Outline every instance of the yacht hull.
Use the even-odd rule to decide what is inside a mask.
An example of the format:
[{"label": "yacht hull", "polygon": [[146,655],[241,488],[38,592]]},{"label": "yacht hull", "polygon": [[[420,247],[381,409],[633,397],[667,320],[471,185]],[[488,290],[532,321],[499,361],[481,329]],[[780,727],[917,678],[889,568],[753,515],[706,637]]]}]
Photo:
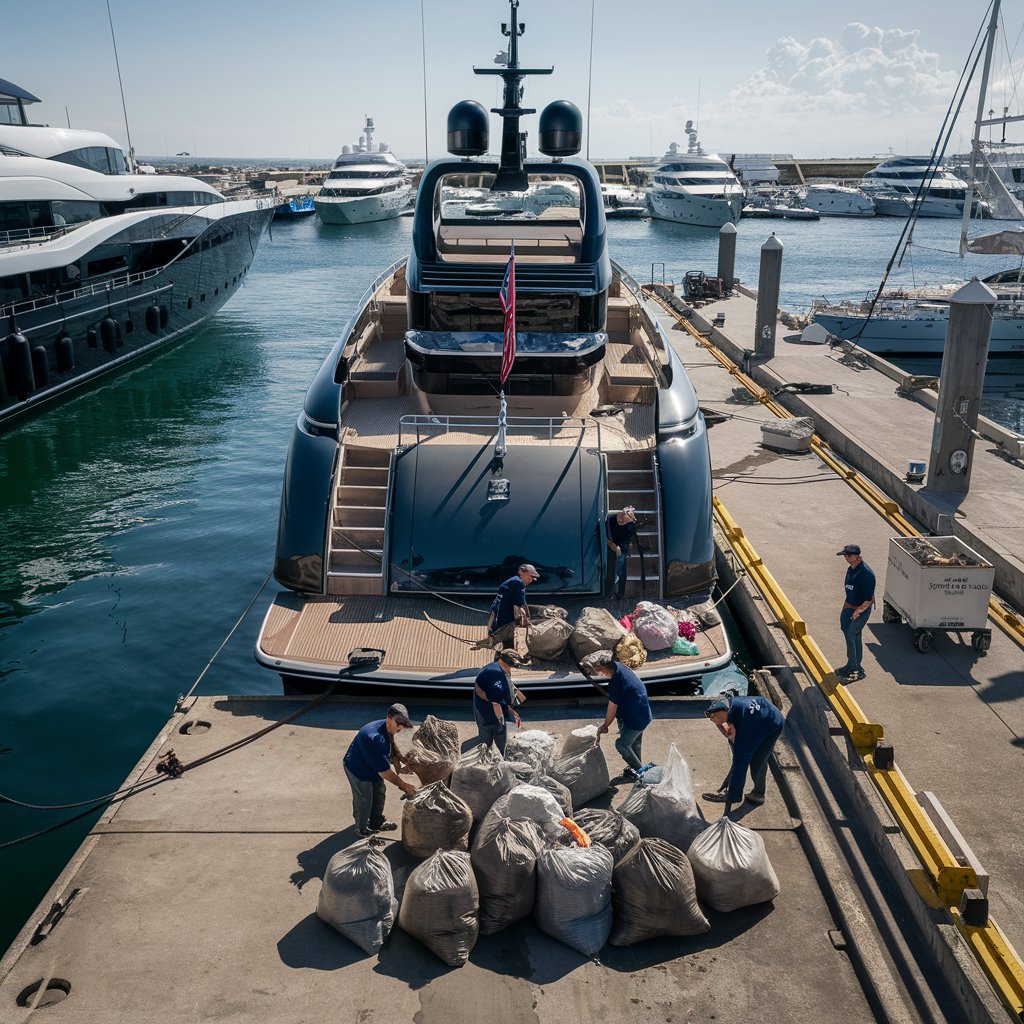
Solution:
[{"label": "yacht hull", "polygon": [[411,189],[402,189],[389,194],[356,198],[344,198],[314,197],[315,210],[324,224],[350,225],[385,220],[398,217],[407,206],[412,194]]},{"label": "yacht hull", "polygon": [[742,202],[742,196],[723,199],[658,191],[652,191],[647,194],[651,216],[657,219],[701,227],[720,228],[727,223],[736,223],[740,217]]},{"label": "yacht hull", "polygon": [[[867,322],[864,315],[847,315],[817,314],[813,319],[830,333],[841,339],[855,341],[860,348],[882,355],[905,356],[941,356],[944,349],[948,323],[948,310],[937,310],[926,315],[893,317],[877,316]],[[997,317],[993,321],[989,357],[1024,356],[1024,318]]]},{"label": "yacht hull", "polygon": [[[4,328],[0,340],[3,370],[0,374],[0,431],[183,340],[217,312],[243,284],[263,231],[273,215],[273,204],[255,199],[237,204],[245,209],[218,217],[191,243],[195,253],[189,258],[178,258],[160,268],[134,275],[108,288],[95,287],[77,292],[13,306],[18,333],[27,341],[27,346],[10,331],[9,307],[4,307]],[[203,248],[204,237],[215,230],[222,243]],[[32,372],[28,375],[23,357],[26,347],[32,351]]]}]

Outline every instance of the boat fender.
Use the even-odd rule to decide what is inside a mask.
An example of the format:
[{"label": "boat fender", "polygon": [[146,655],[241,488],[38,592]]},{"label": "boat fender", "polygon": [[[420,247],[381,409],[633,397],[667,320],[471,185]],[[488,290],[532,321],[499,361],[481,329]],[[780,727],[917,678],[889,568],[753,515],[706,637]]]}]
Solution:
[{"label": "boat fender", "polygon": [[109,353],[113,352],[116,347],[117,337],[117,326],[116,322],[113,318],[108,316],[102,319],[99,325],[99,332],[104,350]]},{"label": "boat fender", "polygon": [[169,311],[167,305],[159,305],[159,322],[161,329],[166,328],[169,321]]},{"label": "boat fender", "polygon": [[122,347],[124,343],[124,335],[121,323],[115,320],[115,339],[117,347]]},{"label": "boat fender", "polygon": [[67,372],[75,368],[75,356],[73,339],[69,333],[65,331],[56,338],[55,343],[56,364],[58,372]]},{"label": "boat fender", "polygon": [[5,339],[8,351],[8,387],[11,393],[23,401],[36,390],[36,386],[30,345],[26,336],[15,328]]},{"label": "boat fender", "polygon": [[94,329],[88,329],[86,333],[87,346],[94,349],[98,347],[98,332]]},{"label": "boat fender", "polygon": [[31,359],[35,382],[37,388],[44,388],[48,386],[50,382],[49,360],[47,351],[44,346],[40,345],[31,349]]},{"label": "boat fender", "polygon": [[154,304],[146,309],[145,318],[146,329],[153,334],[158,334],[160,327],[160,307]]}]

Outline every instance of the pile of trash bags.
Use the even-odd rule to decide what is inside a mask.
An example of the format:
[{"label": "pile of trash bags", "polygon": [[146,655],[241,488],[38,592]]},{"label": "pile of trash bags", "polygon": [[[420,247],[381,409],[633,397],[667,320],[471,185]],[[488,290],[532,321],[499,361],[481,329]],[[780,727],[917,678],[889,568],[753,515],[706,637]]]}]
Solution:
[{"label": "pile of trash bags", "polygon": [[[539,729],[518,734],[514,753],[529,779],[521,782],[496,751],[479,745],[455,762],[450,782],[440,780],[424,786],[403,805],[402,846],[421,861],[409,874],[398,903],[391,864],[382,839],[363,840],[335,855],[328,864],[317,907],[317,916],[369,954],[378,953],[396,922],[452,968],[466,964],[480,934],[492,934],[532,916],[541,930],[590,958],[607,943],[623,947],[652,939],[703,934],[710,926],[701,904],[722,913],[776,898],[780,886],[759,835],[726,817],[708,825],[695,804],[688,765],[672,744],[663,767],[649,770],[618,809],[579,807],[608,789],[608,772],[595,725],[570,731],[556,755],[557,739]],[[422,748],[450,757],[452,732],[436,719],[427,730]]]}]

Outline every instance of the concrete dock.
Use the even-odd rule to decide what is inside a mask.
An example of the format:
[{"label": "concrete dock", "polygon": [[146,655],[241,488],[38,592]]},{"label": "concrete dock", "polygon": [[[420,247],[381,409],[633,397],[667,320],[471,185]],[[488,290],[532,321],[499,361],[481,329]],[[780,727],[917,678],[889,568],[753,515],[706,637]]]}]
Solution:
[{"label": "concrete dock", "polygon": [[[361,723],[383,716],[386,706],[334,697],[275,732],[173,780],[142,790],[108,810],[0,965],[0,1018],[8,1022],[35,1019],[30,1009],[15,1006],[19,996],[41,980],[66,997],[41,1011],[47,1020],[76,1022],[307,1021],[415,1021],[419,1024],[651,1020],[673,1022],[760,1020],[770,1022],[959,1020],[937,974],[917,967],[921,951],[898,949],[875,928],[870,864],[858,878],[832,847],[828,829],[785,740],[764,807],[746,808],[742,821],[761,834],[780,880],[782,893],[773,903],[710,917],[712,931],[696,938],[653,941],[625,949],[606,948],[591,961],[543,934],[529,921],[480,940],[465,968],[452,970],[397,927],[379,956],[367,956],[314,916],[321,878],[331,854],[356,840],[341,757]],[[197,698],[172,718],[135,770],[132,781],[151,777],[159,754],[172,747],[186,763],[282,719],[302,705],[287,698]],[[717,786],[728,767],[728,746],[702,715],[703,699],[656,699],[655,720],[645,737],[644,753],[662,762],[672,741],[689,760],[697,792]],[[596,701],[526,704],[526,725],[563,735],[580,724],[599,721],[604,704]],[[466,705],[409,704],[415,719],[429,711],[457,722],[464,740],[476,735]],[[398,842],[387,844],[399,894],[413,862]],[[402,819],[398,791],[389,785],[387,815]],[[601,800],[617,805],[627,794],[623,785]],[[45,913],[58,901],[68,908],[55,922]],[[603,742],[614,774],[618,760],[608,738]],[[703,809],[712,821],[721,808],[712,804]],[[189,723],[205,723],[207,731],[191,733]]]},{"label": "concrete dock", "polygon": [[[916,790],[934,792],[990,876],[989,899],[993,916],[1018,950],[1024,948],[1024,811],[1018,795],[1024,787],[1024,649],[995,627],[990,650],[982,655],[971,649],[969,636],[938,632],[931,652],[918,654],[908,625],[881,621],[889,538],[897,534],[891,526],[813,453],[795,455],[763,448],[760,423],[775,419],[687,332],[676,329],[676,319],[666,313],[662,320],[694,381],[703,409],[728,417],[709,431],[715,491],[807,624],[808,630],[835,667],[845,663],[845,644],[838,623],[846,563],[835,554],[846,543],[858,543],[877,576],[877,605],[863,633],[867,678],[849,687],[869,718],[883,725],[900,767]],[[1024,591],[1024,464],[1008,458],[996,441],[979,441],[975,448],[971,491],[956,508],[903,479],[909,459],[928,460],[934,419],[927,394],[899,398],[893,378],[871,367],[872,360],[850,359],[841,351],[799,342],[799,336],[780,326],[775,356],[766,362],[748,361],[751,376],[795,415],[814,417],[818,435],[891,498],[926,532],[953,532],[997,564],[997,588],[1013,600]],[[697,311],[692,324],[737,363],[754,344],[755,300],[740,293]],[[785,387],[797,383],[832,384],[831,395],[786,394]],[[725,313],[724,326],[712,328],[714,315]]]}]

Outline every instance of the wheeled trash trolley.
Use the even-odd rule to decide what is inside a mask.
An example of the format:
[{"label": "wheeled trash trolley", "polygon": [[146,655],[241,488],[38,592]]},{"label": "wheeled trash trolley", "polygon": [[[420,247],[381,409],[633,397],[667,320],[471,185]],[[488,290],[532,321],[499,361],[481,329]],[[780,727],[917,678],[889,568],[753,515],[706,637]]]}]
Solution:
[{"label": "wheeled trash trolley", "polygon": [[975,551],[954,536],[930,537],[890,538],[882,617],[884,622],[906,621],[915,631],[915,647],[923,654],[932,648],[935,631],[971,632],[971,644],[978,653],[988,651],[991,641],[991,630],[987,625],[988,608],[994,579],[994,567]]}]

